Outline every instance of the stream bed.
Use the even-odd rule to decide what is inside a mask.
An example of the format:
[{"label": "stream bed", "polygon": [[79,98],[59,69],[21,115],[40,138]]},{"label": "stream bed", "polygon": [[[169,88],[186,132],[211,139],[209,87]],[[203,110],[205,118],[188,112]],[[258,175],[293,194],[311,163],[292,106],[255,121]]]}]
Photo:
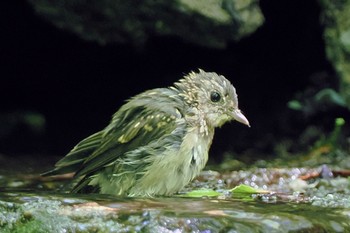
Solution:
[{"label": "stream bed", "polygon": [[[322,166],[313,168],[255,168],[244,170],[220,172],[208,170],[203,171],[201,175],[183,190],[182,194],[169,197],[139,198],[119,197],[97,194],[70,194],[68,190],[70,185],[70,179],[43,179],[38,174],[54,163],[43,160],[29,160],[24,159],[13,161],[7,158],[6,166],[2,162],[0,181],[0,232],[149,232],[250,232],[350,232],[350,183],[348,178],[339,176],[322,178],[316,176],[309,179],[300,179],[306,176],[323,173],[326,168]],[[232,188],[241,184],[247,185],[263,192],[241,196],[231,193]],[[211,189],[221,194],[217,196],[188,197],[185,193],[203,189]]]}]

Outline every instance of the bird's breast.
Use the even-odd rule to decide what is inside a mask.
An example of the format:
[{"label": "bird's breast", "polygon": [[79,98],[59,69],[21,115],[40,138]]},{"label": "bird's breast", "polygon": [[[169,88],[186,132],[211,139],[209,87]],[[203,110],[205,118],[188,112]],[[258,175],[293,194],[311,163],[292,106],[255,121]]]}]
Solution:
[{"label": "bird's breast", "polygon": [[186,170],[189,180],[191,180],[199,174],[206,164],[208,159],[208,152],[213,138],[213,134],[203,135],[195,131],[189,131],[185,136],[178,155],[183,162],[182,167]]}]

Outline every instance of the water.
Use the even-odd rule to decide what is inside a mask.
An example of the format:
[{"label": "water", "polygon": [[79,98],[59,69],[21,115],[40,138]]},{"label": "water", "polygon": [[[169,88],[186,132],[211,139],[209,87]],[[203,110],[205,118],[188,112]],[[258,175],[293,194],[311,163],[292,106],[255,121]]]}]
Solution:
[{"label": "water", "polygon": [[235,182],[248,183],[267,190],[279,191],[275,193],[253,196],[249,199],[234,197],[228,194],[212,198],[203,197],[199,198],[170,197],[154,198],[126,198],[96,194],[71,194],[66,191],[69,186],[69,180],[54,181],[40,178],[37,174],[50,168],[53,162],[42,159],[25,157],[21,159],[7,160],[6,166],[2,165],[0,169],[0,232],[204,232],[302,232],[350,232],[350,207],[345,205],[350,202],[348,192],[344,187],[347,185],[346,180],[334,179],[328,183],[323,180],[317,182],[318,187],[307,186],[304,195],[292,193],[292,186],[288,185],[299,175],[307,173],[308,169],[261,169],[232,172],[222,174],[217,172],[204,172],[202,176],[187,187],[187,190],[206,187],[222,190],[225,186],[234,186]]}]

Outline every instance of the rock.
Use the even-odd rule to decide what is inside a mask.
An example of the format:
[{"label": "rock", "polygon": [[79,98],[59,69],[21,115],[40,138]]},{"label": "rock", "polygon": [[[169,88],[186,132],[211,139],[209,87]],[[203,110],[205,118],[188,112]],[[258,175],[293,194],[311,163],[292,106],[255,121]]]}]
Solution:
[{"label": "rock", "polygon": [[264,20],[258,4],[258,0],[208,0],[198,1],[194,0],[162,1],[149,0],[139,1],[105,0],[95,1],[73,0],[29,0],[32,4],[38,14],[60,28],[69,30],[89,41],[96,41],[102,44],[117,42],[118,43],[130,43],[136,46],[141,47],[151,36],[176,36],[187,42],[206,47],[219,48],[224,48],[229,41],[234,40],[238,40],[252,33],[262,24]]}]

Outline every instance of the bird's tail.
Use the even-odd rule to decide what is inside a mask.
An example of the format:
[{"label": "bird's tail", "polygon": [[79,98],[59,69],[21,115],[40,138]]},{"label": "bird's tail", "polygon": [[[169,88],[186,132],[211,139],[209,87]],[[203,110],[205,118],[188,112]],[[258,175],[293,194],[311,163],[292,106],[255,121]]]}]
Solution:
[{"label": "bird's tail", "polygon": [[75,172],[80,169],[85,160],[89,157],[88,156],[92,154],[100,144],[103,135],[103,131],[100,131],[86,138],[80,142],[63,158],[57,162],[54,169],[44,173],[40,175],[45,176],[51,176],[55,175],[68,173],[73,172]]}]

